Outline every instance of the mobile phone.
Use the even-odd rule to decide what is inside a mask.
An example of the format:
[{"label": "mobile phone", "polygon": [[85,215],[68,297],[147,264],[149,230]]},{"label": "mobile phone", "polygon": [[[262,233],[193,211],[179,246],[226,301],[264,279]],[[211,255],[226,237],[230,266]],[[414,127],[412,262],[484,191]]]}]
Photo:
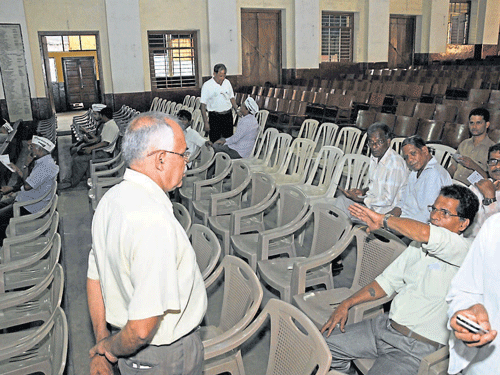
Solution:
[{"label": "mobile phone", "polygon": [[458,153],[454,153],[452,156],[455,161],[458,162],[461,160],[462,156]]},{"label": "mobile phone", "polygon": [[472,333],[476,333],[485,334],[490,332],[479,325],[471,320],[460,314],[458,314],[456,318],[457,323],[468,330]]}]

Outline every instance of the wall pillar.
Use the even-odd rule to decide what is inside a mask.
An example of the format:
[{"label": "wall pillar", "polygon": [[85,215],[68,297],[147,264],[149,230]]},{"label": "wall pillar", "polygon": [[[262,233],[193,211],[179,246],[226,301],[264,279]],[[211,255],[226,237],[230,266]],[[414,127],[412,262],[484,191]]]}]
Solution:
[{"label": "wall pillar", "polygon": [[388,62],[389,30],[390,10],[389,12],[390,0],[368,0],[367,35],[367,62]]},{"label": "wall pillar", "polygon": [[318,68],[320,61],[321,48],[320,41],[321,24],[320,15],[319,0],[295,0],[295,53],[296,69]]}]

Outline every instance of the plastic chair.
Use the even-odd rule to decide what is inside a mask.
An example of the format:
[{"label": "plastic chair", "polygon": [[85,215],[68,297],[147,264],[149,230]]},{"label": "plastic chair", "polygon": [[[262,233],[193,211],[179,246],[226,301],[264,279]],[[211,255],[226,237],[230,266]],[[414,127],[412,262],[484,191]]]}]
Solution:
[{"label": "plastic chair", "polygon": [[[318,256],[294,265],[292,273],[292,286],[293,304],[303,311],[314,323],[318,328],[322,327],[338,304],[374,280],[406,248],[405,244],[396,236],[383,230],[378,230],[369,234],[366,231],[364,226],[355,226],[344,241],[340,242],[330,250]],[[338,288],[320,291],[305,292],[307,275],[308,271],[329,263],[339,256],[354,240],[357,253],[356,262],[356,268],[351,288]],[[350,309],[348,320],[354,322],[356,309]]]},{"label": "plastic chair", "polygon": [[[275,185],[274,180],[270,175],[259,172],[255,172],[251,174],[251,180],[249,184],[249,193],[250,197],[246,197],[248,202],[241,202],[242,208],[255,207],[268,201],[273,195],[275,191]],[[231,219],[230,215],[213,215],[208,217],[208,225],[216,235],[221,236],[221,242],[224,255],[228,255],[230,251]],[[256,221],[250,219],[250,220],[240,222],[239,227],[242,232],[249,231],[255,229],[263,229],[263,223]],[[226,198],[220,197],[219,203],[223,204],[222,199],[233,199],[229,194]],[[237,190],[235,194],[240,194]],[[214,210],[213,213],[219,213]]]},{"label": "plastic chair", "polygon": [[158,111],[159,106],[161,105],[162,99],[158,97],[155,97],[152,101],[149,111]]},{"label": "plastic chair", "polygon": [[99,202],[103,196],[110,188],[119,183],[123,180],[123,176],[126,169],[125,162],[123,159],[118,163],[114,167],[107,170],[95,172],[92,181],[92,187],[90,187],[88,194],[92,210],[95,211]]},{"label": "plastic chair", "polygon": [[[57,182],[55,181],[54,180],[51,189],[47,190],[41,197],[27,201],[19,202],[15,202],[13,206],[13,218],[18,218],[22,216],[20,211],[21,207],[25,207],[25,206],[41,202],[42,201],[47,199],[44,198],[50,197],[51,201],[56,193],[57,189]],[[35,214],[33,214],[29,215],[24,215],[26,220],[28,220],[31,218],[36,218],[36,216],[30,216]]]},{"label": "plastic chair", "polygon": [[314,140],[303,138],[296,138],[292,143],[289,149],[288,149],[286,158],[278,171],[274,173],[270,173],[274,179],[277,186],[293,184],[299,184],[305,182],[306,176],[310,166],[315,146]]},{"label": "plastic chair", "polygon": [[189,212],[186,207],[181,204],[177,202],[172,202],[172,204],[174,215],[186,232],[190,229],[192,222],[191,217],[189,214]]},{"label": "plastic chair", "polygon": [[340,159],[344,156],[344,153],[338,148],[334,146],[323,146],[315,159],[315,163],[308,173],[307,181],[304,183],[295,186],[299,189],[306,195],[310,203],[321,198],[332,195],[331,189],[336,189],[336,185],[333,181],[335,172]]},{"label": "plastic chair", "polygon": [[[220,310],[220,317],[217,325],[201,325],[199,330],[205,349],[209,348],[221,343],[237,334],[249,325],[259,310],[263,296],[263,292],[262,287],[255,273],[246,262],[236,257],[229,255],[222,260],[220,265],[205,282],[209,296],[209,305],[211,302],[211,295],[215,295],[215,287],[221,285],[223,288],[223,297]],[[207,361],[204,365],[204,374],[210,374],[214,370]]]},{"label": "plastic chair", "polygon": [[[331,204],[315,203],[303,218],[292,226],[276,228],[281,236],[290,235],[294,236],[297,252],[301,249],[304,256],[299,257],[262,260],[258,262],[258,272],[261,279],[280,293],[280,298],[286,302],[291,302],[292,271],[295,263],[299,264],[305,260],[327,251],[346,237],[352,227],[350,221],[345,213],[336,208]],[[307,273],[305,283],[307,287],[323,285],[328,289],[334,288],[331,262]],[[307,232],[312,230],[312,240],[305,243],[299,239]],[[310,249],[306,259],[307,249]]]},{"label": "plastic chair", "polygon": [[436,159],[438,163],[446,169],[449,167],[452,159],[452,155],[458,152],[453,148],[442,144],[432,143],[428,143],[427,145],[433,155]]},{"label": "plastic chair", "polygon": [[66,317],[64,311],[58,306],[54,311],[49,320],[42,325],[36,328],[12,334],[16,337],[12,339],[6,338],[0,342],[0,373],[4,374],[19,375],[25,375],[36,373],[41,373],[47,375],[62,375],[66,364],[68,345],[68,327]]},{"label": "plastic chair", "polygon": [[[300,190],[292,186],[283,186],[266,202],[258,206],[249,208],[231,213],[231,226],[233,235],[231,235],[231,244],[234,254],[247,259],[250,265],[255,272],[258,260],[268,259],[271,256],[286,254],[290,257],[295,257],[296,254],[292,236],[278,236],[280,226],[285,229],[299,221],[306,214],[308,207],[307,198]],[[257,233],[243,233],[241,223],[245,219],[250,219],[257,223],[261,224]]]},{"label": "plastic chair", "polygon": [[61,247],[60,236],[56,234],[53,241],[49,242],[43,249],[24,258],[0,265],[0,294],[12,291],[19,288],[29,287],[37,284],[43,280],[52,271],[59,259]]},{"label": "plastic chair", "polygon": [[249,164],[252,171],[259,171],[264,172],[269,174],[278,172],[285,161],[290,145],[292,141],[292,136],[289,134],[283,133],[279,133],[271,139],[266,154],[266,156],[263,163],[253,164],[254,163]]},{"label": "plastic chair", "polygon": [[193,201],[193,217],[200,216],[204,225],[207,225],[209,216],[214,216],[227,215],[236,210],[241,208],[242,200],[242,195],[251,180],[251,173],[249,167],[240,160],[234,160],[232,163],[232,167],[229,178],[230,181],[226,181],[225,184],[229,186],[230,190],[218,193],[212,194],[206,199],[202,199]]},{"label": "plastic chair", "polygon": [[337,124],[331,123],[322,123],[319,128],[314,139],[316,147],[313,156],[315,158],[323,146],[332,146],[334,145],[337,134],[339,128]]},{"label": "plastic chair", "polygon": [[[264,323],[270,322],[271,335],[266,374],[287,375],[300,375],[311,374],[322,375],[327,374],[331,361],[331,355],[325,341],[319,332],[303,313],[289,304],[272,298],[266,305],[255,321],[242,332],[223,342],[205,349],[205,360],[211,359],[218,360],[216,370],[209,374],[218,374],[229,371],[233,374],[245,375],[245,371],[240,350],[234,353],[234,349],[239,348],[247,342],[255,344],[254,339],[256,333],[268,325]],[[228,356],[220,360],[216,357],[226,355]],[[262,361],[262,357],[255,360]]]},{"label": "plastic chair", "polygon": [[187,233],[196,255],[196,259],[204,280],[208,278],[216,266],[221,254],[221,246],[215,234],[207,227],[199,224],[193,224]]},{"label": "plastic chair", "polygon": [[361,153],[362,148],[363,150],[364,142],[361,140],[366,138],[361,138],[362,134],[361,130],[354,127],[342,127],[339,132],[334,146],[339,148],[346,154],[350,154]]},{"label": "plastic chair", "polygon": [[211,147],[203,146],[199,148],[200,151],[196,158],[190,157],[189,163],[191,163],[191,169],[188,169],[185,173],[182,186],[179,190],[181,191],[193,185],[194,181],[202,180],[206,179],[207,170],[213,162],[215,157],[215,150]]},{"label": "plastic chair", "polygon": [[255,117],[256,117],[257,120],[261,129],[264,129],[269,115],[269,111],[261,109],[262,110],[259,110]]},{"label": "plastic chair", "polygon": [[319,121],[312,119],[308,119],[303,121],[300,128],[297,138],[304,138],[313,140],[315,139],[317,128],[318,130]]}]

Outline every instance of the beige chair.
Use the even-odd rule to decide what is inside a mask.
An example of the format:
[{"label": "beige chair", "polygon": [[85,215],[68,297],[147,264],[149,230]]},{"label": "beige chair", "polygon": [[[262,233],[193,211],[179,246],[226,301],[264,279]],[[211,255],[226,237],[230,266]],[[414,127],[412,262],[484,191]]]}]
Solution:
[{"label": "beige chair", "polygon": [[207,227],[199,224],[193,224],[187,233],[190,241],[195,252],[197,263],[205,281],[212,272],[216,266],[221,254],[221,246],[215,234]]},{"label": "beige chair", "polygon": [[29,217],[25,219],[28,220],[35,217],[36,216],[27,215],[21,215],[21,210],[20,212],[21,207],[25,207],[25,206],[37,203],[47,199],[45,198],[50,197],[50,200],[53,199],[53,196],[56,195],[57,187],[57,182],[54,182],[51,189],[50,189],[46,192],[40,197],[35,199],[30,200],[21,202],[15,202],[13,206],[13,218],[18,218],[22,216]]},{"label": "beige chair", "polygon": [[[265,282],[280,293],[280,298],[286,302],[291,302],[292,271],[295,263],[299,264],[306,259],[314,257],[327,251],[343,240],[348,234],[352,226],[349,219],[345,213],[335,208],[332,204],[316,203],[302,219],[293,225],[277,228],[279,236],[292,235],[295,242],[296,252],[304,254],[304,256],[291,258],[277,258],[258,261],[258,272],[260,279]],[[306,287],[323,285],[328,289],[334,289],[331,262],[312,270],[307,273],[305,283]],[[308,235],[312,238],[305,242],[303,237]]]},{"label": "beige chair", "polygon": [[[298,189],[292,186],[282,186],[274,195],[273,197],[263,204],[257,206],[234,212],[231,215],[231,227],[233,235],[231,235],[231,246],[233,253],[247,260],[254,271],[256,270],[258,260],[267,259],[272,256],[286,254],[290,257],[296,257],[294,241],[292,235],[282,236],[279,235],[280,229],[284,229],[296,223],[304,216],[308,209],[307,197]],[[241,221],[245,219],[261,223],[262,227],[257,233],[242,233]]]},{"label": "beige chair", "polygon": [[[369,234],[366,231],[364,226],[355,226],[345,241],[338,243],[335,247],[319,256],[294,264],[292,275],[292,286],[293,304],[303,311],[314,323],[320,329],[328,319],[335,308],[344,300],[374,280],[407,247],[397,236],[383,230],[378,230]],[[354,241],[356,248],[356,268],[351,288],[336,288],[328,290],[305,292],[306,288],[307,273],[316,268],[332,262],[336,258]],[[356,309],[350,309],[348,321],[354,322]]]},{"label": "beige chair", "polygon": [[233,256],[226,256],[222,261],[220,265],[205,282],[209,297],[209,305],[214,297],[214,300],[219,306],[219,301],[216,296],[216,286],[222,285],[223,289],[223,295],[222,304],[220,304],[220,315],[217,325],[203,325],[199,328],[204,347],[208,348],[221,343],[235,335],[249,325],[259,310],[263,296],[263,292],[262,287],[254,271],[242,260]]},{"label": "beige chair", "polygon": [[274,179],[277,186],[295,184],[300,184],[305,182],[314,151],[315,145],[314,140],[303,138],[296,138],[292,143],[288,150],[286,158],[277,172],[269,172]]},{"label": "beige chair", "polygon": [[[241,202],[241,209],[255,207],[268,201],[273,195],[275,191],[275,184],[273,178],[269,175],[259,172],[253,172],[251,175],[251,180],[249,184],[248,193],[249,197],[242,195],[246,200]],[[222,200],[218,200],[217,204],[212,211],[213,215],[208,217],[208,224],[212,231],[221,238],[221,242],[224,255],[230,254],[230,235],[233,234],[230,229],[231,225],[231,215],[218,215],[217,208],[219,204],[224,204]],[[260,229],[263,229],[263,223],[250,218],[247,220],[241,220],[238,224],[238,230],[243,232]],[[228,193],[228,197],[222,199],[231,199]]]},{"label": "beige chair", "polygon": [[307,119],[302,122],[297,138],[304,138],[308,139],[313,140],[315,139],[317,130],[318,130],[319,122],[318,120],[311,119]]},{"label": "beige chair", "polygon": [[255,117],[256,117],[257,120],[259,124],[259,126],[263,131],[265,128],[265,127],[269,113],[269,111],[262,109],[260,110],[259,110]]},{"label": "beige chair", "polygon": [[208,216],[214,216],[227,215],[236,210],[242,208],[242,196],[251,180],[251,173],[249,167],[240,160],[233,160],[229,178],[230,181],[226,181],[224,184],[229,185],[230,190],[218,193],[211,194],[207,199],[202,199],[193,201],[193,219],[196,217],[201,217],[204,226],[208,225]]},{"label": "beige chair", "polygon": [[331,360],[331,356],[325,340],[316,328],[303,313],[291,305],[279,300],[271,299],[266,305],[255,321],[244,330],[231,338],[219,344],[205,348],[205,361],[213,359],[214,371],[209,374],[218,374],[229,372],[234,375],[244,375],[245,371],[240,350],[233,351],[238,348],[245,348],[245,344],[254,345],[257,338],[256,334],[260,332],[270,324],[270,335],[269,358],[257,357],[253,361],[260,361],[267,360],[266,374],[283,375],[300,375],[311,374],[322,375],[327,374]]},{"label": "beige chair", "polygon": [[[179,190],[180,193],[183,189],[192,188],[194,181],[204,180],[206,179],[207,171],[214,161],[215,155],[214,149],[211,147],[203,146],[199,148],[200,152],[196,154],[199,156],[194,159],[190,156],[191,169],[186,171],[182,181],[183,181],[182,187]],[[189,193],[185,193],[190,196],[193,193]]]},{"label": "beige chair", "polygon": [[0,264],[0,294],[13,291],[16,289],[28,287],[35,285],[42,281],[48,274],[52,272],[59,259],[61,247],[61,242],[59,234],[56,234],[53,241],[49,242],[46,246],[39,251],[35,252],[24,258],[17,260],[12,260],[8,263]]},{"label": "beige chair", "polygon": [[63,310],[58,306],[52,314],[49,320],[40,326],[35,328],[19,332],[11,333],[15,336],[11,338],[5,337],[0,342],[0,373],[4,374],[15,375],[41,374],[48,375],[62,375],[66,364],[68,345],[68,327],[66,317]]},{"label": "beige chair", "polygon": [[315,158],[323,146],[334,146],[336,138],[339,128],[337,124],[331,123],[322,123],[319,128],[314,139],[316,146],[314,153]]},{"label": "beige chair", "polygon": [[189,228],[191,227],[192,221],[188,211],[185,206],[177,202],[172,202],[172,204],[174,215],[186,232],[188,232]]},{"label": "beige chair", "polygon": [[334,146],[323,146],[317,155],[314,164],[308,173],[307,180],[302,184],[296,185],[307,197],[310,203],[318,199],[331,195],[330,189],[336,189],[336,185],[333,181],[334,175],[340,160],[344,155],[342,150]]},{"label": "beige chair", "polygon": [[450,166],[453,154],[457,153],[457,150],[449,146],[442,144],[438,144],[428,143],[427,145],[433,155],[436,159],[438,163],[446,169]]},{"label": "beige chair", "polygon": [[[403,141],[407,138],[403,137],[395,137],[391,139],[390,147],[399,154],[402,155],[402,145]],[[369,148],[368,149],[369,151]]]},{"label": "beige chair", "polygon": [[87,181],[88,188],[92,188],[95,184],[99,177],[103,176],[106,177],[106,172],[113,169],[123,161],[123,156],[121,150],[116,156],[106,161],[102,162],[96,162],[90,161],[89,170],[89,174],[90,176]]},{"label": "beige chair", "polygon": [[264,159],[264,163],[258,164],[257,165],[251,164],[250,165],[251,170],[257,172],[262,172],[271,174],[279,171],[286,159],[288,151],[292,142],[292,138],[291,135],[284,133],[279,133],[273,138],[266,154],[266,158]]},{"label": "beige chair", "polygon": [[92,185],[89,190],[88,195],[90,202],[92,210],[95,211],[99,202],[105,193],[115,185],[120,183],[123,179],[126,168],[124,159],[122,160],[116,165],[108,170],[95,172],[92,181]]},{"label": "beige chair", "polygon": [[271,155],[268,151],[273,143],[274,138],[280,133],[276,128],[267,128],[261,136],[257,138],[252,151],[251,156],[247,158],[241,159],[245,164],[249,165],[260,165],[267,164],[266,159],[270,159]]}]

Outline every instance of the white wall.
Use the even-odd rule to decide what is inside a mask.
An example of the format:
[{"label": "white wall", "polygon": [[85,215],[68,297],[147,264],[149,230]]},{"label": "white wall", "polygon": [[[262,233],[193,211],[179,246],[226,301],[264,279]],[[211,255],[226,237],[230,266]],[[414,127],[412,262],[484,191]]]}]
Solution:
[{"label": "white wall", "polygon": [[367,61],[378,62],[388,61],[389,26],[390,16],[389,6],[391,2],[388,0],[368,0],[368,24],[367,31],[368,29],[367,38]]},{"label": "white wall", "polygon": [[430,0],[430,14],[427,15],[430,22],[428,36],[429,36],[428,51],[423,52],[436,53],[441,53],[446,52],[448,15],[449,5],[449,0]]},{"label": "white wall", "polygon": [[[33,65],[31,55],[30,45],[25,13],[24,6],[22,1],[0,0],[0,23],[20,24],[24,47],[26,64],[31,97],[36,97],[36,93],[34,81]],[[0,85],[0,99],[5,99],[3,88],[3,85]],[[0,82],[1,80],[1,71],[0,73]]]},{"label": "white wall", "polygon": [[295,0],[295,68],[299,69],[308,68],[318,68],[320,60],[320,37],[321,23],[320,15],[319,0]]},{"label": "white wall", "polygon": [[145,91],[142,52],[140,15],[139,6],[139,0],[105,0],[106,15],[109,43],[109,52],[111,68],[111,75],[112,87],[107,89],[114,93],[141,92]]}]

